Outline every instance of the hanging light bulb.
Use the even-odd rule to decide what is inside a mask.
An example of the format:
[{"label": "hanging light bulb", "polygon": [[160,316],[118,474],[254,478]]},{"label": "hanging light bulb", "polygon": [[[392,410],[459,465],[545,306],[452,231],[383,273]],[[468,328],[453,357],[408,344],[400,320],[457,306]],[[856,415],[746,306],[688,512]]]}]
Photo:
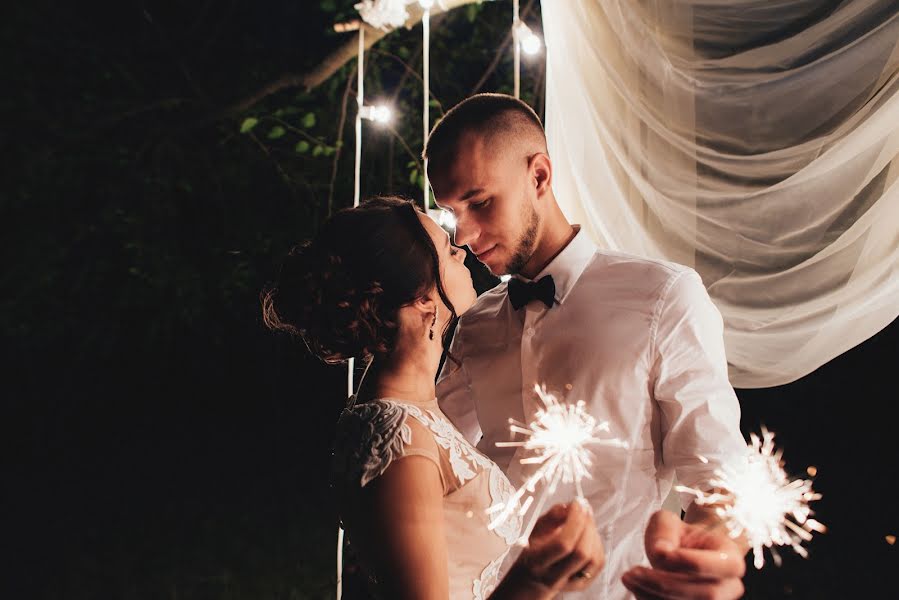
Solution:
[{"label": "hanging light bulb", "polygon": [[385,105],[381,105],[373,107],[373,121],[380,123],[385,124],[391,121],[392,117],[392,112],[389,107]]},{"label": "hanging light bulb", "polygon": [[516,37],[524,53],[530,55],[535,55],[540,51],[542,44],[540,37],[535,34],[525,22],[519,21],[515,29]]},{"label": "hanging light bulb", "polygon": [[522,49],[526,54],[531,55],[538,54],[542,46],[542,43],[539,37],[533,34],[522,41]]},{"label": "hanging light bulb", "polygon": [[367,119],[381,124],[385,124],[390,122],[392,118],[392,112],[388,106],[384,105],[367,105],[360,108],[360,118]]}]

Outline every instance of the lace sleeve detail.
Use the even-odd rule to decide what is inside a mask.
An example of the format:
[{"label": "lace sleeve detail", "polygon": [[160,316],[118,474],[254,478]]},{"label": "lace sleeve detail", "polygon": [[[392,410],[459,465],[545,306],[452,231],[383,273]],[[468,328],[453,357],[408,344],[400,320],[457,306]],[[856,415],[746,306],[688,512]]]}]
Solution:
[{"label": "lace sleeve detail", "polygon": [[364,487],[370,482],[384,473],[393,461],[406,456],[418,455],[428,458],[440,468],[440,463],[436,453],[427,446],[434,445],[432,440],[421,440],[422,435],[426,430],[416,423],[415,434],[407,419],[410,407],[403,404],[380,400],[376,400],[355,406],[342,412],[338,423],[332,467],[334,481],[344,485]]}]

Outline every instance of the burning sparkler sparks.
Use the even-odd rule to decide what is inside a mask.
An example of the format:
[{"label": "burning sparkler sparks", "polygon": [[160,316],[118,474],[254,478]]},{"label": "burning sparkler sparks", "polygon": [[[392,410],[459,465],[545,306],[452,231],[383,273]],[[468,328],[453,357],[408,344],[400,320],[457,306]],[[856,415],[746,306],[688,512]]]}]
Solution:
[{"label": "burning sparkler sparks", "polygon": [[[577,498],[584,499],[581,481],[589,477],[593,458],[589,445],[603,445],[627,448],[627,443],[617,438],[609,439],[600,438],[597,434],[610,431],[607,421],[599,421],[585,410],[586,405],[582,400],[573,405],[560,403],[554,395],[546,391],[545,387],[535,386],[535,390],[544,405],[537,413],[534,421],[528,426],[510,418],[510,429],[527,437],[521,441],[497,442],[498,447],[522,447],[534,454],[520,460],[521,464],[533,464],[540,465],[508,501],[492,506],[488,512],[496,515],[489,526],[490,530],[498,527],[516,511],[522,518],[536,501],[531,518],[517,542],[524,545],[548,497],[555,492],[559,484],[576,484]],[[542,490],[537,494],[537,485],[543,483]]]},{"label": "burning sparkler sparks", "polygon": [[808,503],[822,497],[812,490],[812,481],[800,479],[790,480],[782,467],[782,451],[774,446],[774,434],[763,428],[761,438],[753,433],[745,456],[738,461],[715,470],[709,485],[720,491],[709,493],[683,486],[676,486],[677,491],[690,493],[696,496],[696,503],[702,505],[717,504],[716,513],[724,522],[732,538],[744,535],[754,551],[754,566],[759,570],[764,564],[764,548],[769,547],[776,564],[780,566],[781,560],[775,546],[789,546],[802,557],[807,557],[807,550],[800,544],[811,540],[813,531],[826,532],[826,527],[810,517],[813,513]]}]

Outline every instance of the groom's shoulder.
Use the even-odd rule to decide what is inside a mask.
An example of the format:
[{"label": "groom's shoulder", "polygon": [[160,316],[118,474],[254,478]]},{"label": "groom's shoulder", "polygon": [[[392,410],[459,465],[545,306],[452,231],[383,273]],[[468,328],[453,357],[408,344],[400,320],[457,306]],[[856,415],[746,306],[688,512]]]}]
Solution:
[{"label": "groom's shoulder", "polygon": [[655,290],[660,291],[682,276],[692,274],[698,276],[693,269],[685,265],[670,261],[605,249],[597,248],[593,258],[583,274],[585,281],[593,280],[607,286],[619,283],[634,291],[641,289],[647,291]]},{"label": "groom's shoulder", "polygon": [[658,273],[658,275],[663,277],[676,275],[694,270],[687,266],[672,261],[600,248],[596,248],[593,261],[591,266],[601,268],[630,268],[646,272]]}]

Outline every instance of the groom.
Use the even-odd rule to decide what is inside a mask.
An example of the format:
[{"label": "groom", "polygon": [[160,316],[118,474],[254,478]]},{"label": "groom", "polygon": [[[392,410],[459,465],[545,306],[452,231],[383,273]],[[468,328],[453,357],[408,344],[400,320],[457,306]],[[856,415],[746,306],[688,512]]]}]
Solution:
[{"label": "groom", "polygon": [[[676,477],[682,485],[706,489],[714,468],[746,447],[739,429],[739,404],[728,381],[721,319],[696,272],[684,266],[598,249],[577,225],[568,224],[551,190],[553,169],[540,119],[526,104],[506,95],[480,94],[458,104],[434,127],[424,152],[437,204],[456,215],[455,244],[468,247],[495,275],[512,274],[514,278],[484,294],[459,323],[450,351],[458,361],[447,360],[437,384],[440,407],[467,437],[505,470],[514,485],[520,485],[534,467],[521,464],[522,449],[499,447],[495,443],[510,440],[509,419],[530,423],[541,405],[533,386],[538,383],[570,401],[583,400],[591,414],[610,423],[610,436],[627,440],[629,448],[594,447],[595,461],[584,487],[609,556],[603,573],[581,575],[595,579],[593,585],[571,598],[737,598],[742,595],[745,545],[732,539],[710,509],[691,503],[689,494],[680,497],[687,515],[684,520],[660,508]],[[574,491],[560,488],[550,502],[570,500]]]}]

